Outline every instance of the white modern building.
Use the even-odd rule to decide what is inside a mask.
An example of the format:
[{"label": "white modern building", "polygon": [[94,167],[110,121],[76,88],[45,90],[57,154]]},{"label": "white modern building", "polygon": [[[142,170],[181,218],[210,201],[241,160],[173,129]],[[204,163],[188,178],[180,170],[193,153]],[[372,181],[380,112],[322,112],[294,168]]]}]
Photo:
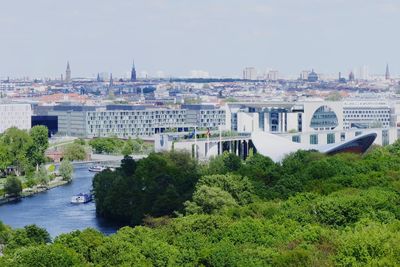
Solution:
[{"label": "white modern building", "polygon": [[266,132],[271,133],[278,134],[294,142],[309,145],[319,145],[332,144],[346,141],[350,138],[360,135],[372,129],[376,132],[377,136],[375,143],[381,145],[385,145],[393,143],[398,138],[395,112],[390,103],[380,102],[352,101],[346,102],[310,101],[308,102],[292,102],[294,103],[280,102],[240,103],[231,103],[226,106],[227,111],[226,115],[227,119],[226,129],[240,133]]},{"label": "white modern building", "polygon": [[179,108],[169,108],[127,105],[109,105],[105,107],[73,106],[55,106],[47,115],[58,116],[58,133],[62,135],[75,136],[89,138],[115,136],[121,138],[127,138],[131,137],[152,138],[155,134],[165,132],[188,132],[195,128],[199,130],[214,130],[225,124],[225,110],[216,107],[212,105],[183,105]]},{"label": "white modern building", "polygon": [[389,128],[395,126],[395,119],[393,112],[393,108],[391,104],[387,101],[345,101],[343,107],[344,125],[344,129],[358,128],[362,129],[369,128]]},{"label": "white modern building", "polygon": [[15,127],[22,130],[29,130],[31,127],[31,123],[32,109],[30,104],[16,103],[0,103],[0,133],[2,133],[6,130],[12,127]]}]

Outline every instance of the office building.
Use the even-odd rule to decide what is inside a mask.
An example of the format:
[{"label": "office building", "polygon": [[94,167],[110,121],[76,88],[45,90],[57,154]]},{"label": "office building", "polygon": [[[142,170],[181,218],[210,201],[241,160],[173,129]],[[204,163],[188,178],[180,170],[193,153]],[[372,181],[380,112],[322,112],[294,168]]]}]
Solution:
[{"label": "office building", "polygon": [[48,137],[51,137],[58,133],[58,118],[57,116],[53,116],[43,115],[44,116],[37,115],[33,115],[31,118],[31,127],[38,126],[43,126],[47,127],[48,131]]},{"label": "office building", "polygon": [[257,70],[253,67],[246,67],[243,71],[243,79],[246,80],[257,80]]},{"label": "office building", "polygon": [[387,128],[394,127],[395,123],[392,117],[392,108],[388,101],[367,101],[345,101],[343,108],[344,124],[343,126],[345,130],[355,128],[359,129],[374,128]]},{"label": "office building", "polygon": [[292,140],[293,142],[311,145],[326,145],[344,141],[367,132],[377,132],[377,137],[375,143],[381,145],[392,143],[397,139],[396,118],[393,108],[387,103],[376,101],[377,102],[357,101],[340,102],[318,101],[311,101],[307,102],[275,102],[253,103],[231,103],[227,105],[226,110],[226,129],[240,133],[265,132],[277,134]]},{"label": "office building", "polygon": [[217,108],[211,105],[184,105],[179,108],[162,108],[151,106],[113,105],[103,107],[77,106],[55,106],[52,111],[47,112],[49,115],[58,117],[58,131],[60,135],[74,136],[91,138],[98,137],[116,136],[120,138],[139,137],[153,138],[154,134],[165,132],[188,132],[195,128],[204,129],[217,130],[221,125],[225,125],[225,110]]},{"label": "office building", "polygon": [[272,81],[277,81],[279,78],[279,72],[275,70],[272,70],[268,72],[267,75],[267,80]]},{"label": "office building", "polygon": [[2,133],[6,130],[12,127],[15,127],[22,130],[29,130],[31,127],[31,123],[32,109],[30,104],[10,103],[0,103],[0,133]]}]

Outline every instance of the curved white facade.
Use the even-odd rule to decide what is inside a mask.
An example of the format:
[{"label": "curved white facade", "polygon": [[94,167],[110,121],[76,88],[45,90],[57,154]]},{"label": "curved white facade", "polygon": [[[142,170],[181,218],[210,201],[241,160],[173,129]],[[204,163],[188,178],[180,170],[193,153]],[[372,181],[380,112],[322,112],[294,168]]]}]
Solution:
[{"label": "curved white facade", "polygon": [[372,132],[370,133],[359,135],[344,142],[328,145],[306,145],[293,142],[287,139],[274,134],[263,132],[253,132],[251,135],[251,139],[258,153],[259,153],[270,158],[275,162],[279,162],[284,159],[284,157],[291,153],[301,150],[315,150],[322,153],[333,154],[343,151],[348,151],[360,153],[364,152],[372,145],[378,135]]}]

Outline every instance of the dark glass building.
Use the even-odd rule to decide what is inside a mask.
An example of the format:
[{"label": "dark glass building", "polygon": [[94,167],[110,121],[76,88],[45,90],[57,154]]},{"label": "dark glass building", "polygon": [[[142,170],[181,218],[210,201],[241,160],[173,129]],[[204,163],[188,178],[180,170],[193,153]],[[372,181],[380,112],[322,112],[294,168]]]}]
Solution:
[{"label": "dark glass building", "polygon": [[40,116],[33,115],[31,118],[31,127],[37,126],[40,125],[45,126],[48,128],[49,138],[58,132],[58,118],[57,116],[43,115],[38,115]]}]

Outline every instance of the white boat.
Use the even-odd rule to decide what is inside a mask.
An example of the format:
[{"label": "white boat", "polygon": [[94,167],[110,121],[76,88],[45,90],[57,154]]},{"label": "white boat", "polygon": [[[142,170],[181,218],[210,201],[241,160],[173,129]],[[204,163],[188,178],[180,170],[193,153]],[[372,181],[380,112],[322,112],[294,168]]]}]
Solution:
[{"label": "white boat", "polygon": [[87,169],[91,172],[100,172],[108,168],[106,168],[106,167],[98,165],[94,165],[96,166],[92,166]]},{"label": "white boat", "polygon": [[80,204],[87,203],[91,201],[92,201],[92,196],[91,194],[87,194],[79,193],[78,195],[74,195],[71,199],[71,203],[76,204]]}]

